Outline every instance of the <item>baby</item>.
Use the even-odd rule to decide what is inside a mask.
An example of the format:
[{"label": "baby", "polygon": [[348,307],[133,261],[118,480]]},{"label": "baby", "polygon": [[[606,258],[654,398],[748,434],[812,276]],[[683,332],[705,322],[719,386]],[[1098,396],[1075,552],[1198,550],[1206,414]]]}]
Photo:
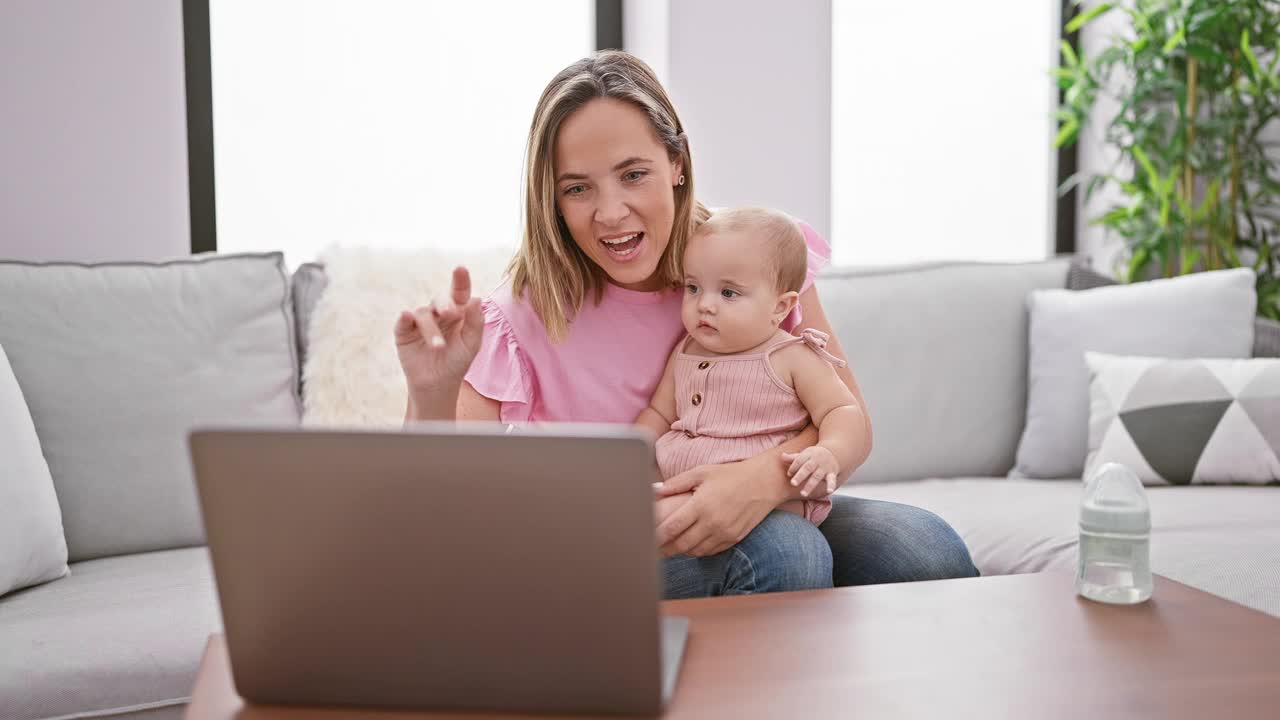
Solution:
[{"label": "baby", "polygon": [[[809,328],[796,337],[779,327],[797,303],[806,274],[807,250],[801,227],[784,213],[760,208],[720,210],[691,236],[684,254],[685,285],[681,316],[688,335],[675,346],[649,407],[642,411],[635,423],[659,434],[656,446],[659,469],[664,480],[697,466],[744,460],[793,438],[811,422],[819,429],[819,442],[789,459],[793,482],[806,497],[822,482],[830,495],[840,478],[852,469],[860,410],[854,397],[832,367],[846,364],[825,350],[827,335]],[[819,524],[830,511],[830,500],[808,499],[787,502],[781,507]],[[688,500],[688,494],[659,499],[656,513],[658,522]]]}]

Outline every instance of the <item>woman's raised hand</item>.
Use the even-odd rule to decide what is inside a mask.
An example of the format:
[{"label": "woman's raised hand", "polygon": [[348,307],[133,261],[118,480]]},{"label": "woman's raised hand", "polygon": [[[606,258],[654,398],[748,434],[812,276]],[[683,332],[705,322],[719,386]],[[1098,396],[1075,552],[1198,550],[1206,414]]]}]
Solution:
[{"label": "woman's raised hand", "polygon": [[451,291],[448,298],[436,301],[412,311],[402,311],[395,325],[394,336],[400,362],[411,395],[456,391],[480,347],[483,327],[483,316],[479,299],[471,297],[471,285],[469,273],[463,266],[453,270]]}]

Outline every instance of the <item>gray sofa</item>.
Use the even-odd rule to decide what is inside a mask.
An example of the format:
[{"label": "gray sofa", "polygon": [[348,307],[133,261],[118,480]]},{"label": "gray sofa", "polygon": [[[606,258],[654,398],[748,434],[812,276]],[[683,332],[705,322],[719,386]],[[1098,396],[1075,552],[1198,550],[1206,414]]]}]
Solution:
[{"label": "gray sofa", "polygon": [[[108,717],[180,717],[208,634],[219,630],[220,620],[182,438],[190,425],[225,420],[298,421],[300,412],[299,368],[305,360],[307,322],[325,283],[322,269],[306,264],[289,278],[278,255],[196,257],[173,265],[39,266],[0,262],[0,339],[26,396],[58,493],[71,559],[70,576],[0,598],[0,719]],[[1008,480],[1027,402],[1027,291],[1066,285],[1068,260],[1016,265],[952,264],[870,271],[832,270],[818,281],[828,314],[849,352],[875,422],[876,450],[843,493],[916,504],[939,513],[960,531],[984,575],[1074,567],[1079,480]],[[1152,489],[1154,571],[1272,614],[1280,616],[1280,487],[1164,487]]]}]

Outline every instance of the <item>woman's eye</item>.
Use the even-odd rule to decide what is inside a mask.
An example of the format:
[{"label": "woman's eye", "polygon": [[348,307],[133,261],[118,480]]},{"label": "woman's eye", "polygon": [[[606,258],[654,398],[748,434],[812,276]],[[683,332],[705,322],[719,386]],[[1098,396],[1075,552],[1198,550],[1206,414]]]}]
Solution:
[{"label": "woman's eye", "polygon": [[633,170],[624,174],[624,179],[631,181],[635,181],[640,179],[646,175],[646,171],[640,170]]},{"label": "woman's eye", "polygon": [[725,288],[721,293],[722,297],[727,299],[731,299],[740,294],[737,291],[730,289]]},{"label": "woman's eye", "polygon": [[585,191],[585,186],[579,185],[575,185],[569,187],[564,190],[564,194],[569,195],[575,195],[580,194]]}]

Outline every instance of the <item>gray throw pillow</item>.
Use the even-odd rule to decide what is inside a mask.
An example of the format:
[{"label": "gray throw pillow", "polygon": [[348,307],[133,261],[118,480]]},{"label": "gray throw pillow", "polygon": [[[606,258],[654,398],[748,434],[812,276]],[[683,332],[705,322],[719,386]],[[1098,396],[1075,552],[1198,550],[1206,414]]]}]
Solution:
[{"label": "gray throw pillow", "polygon": [[[1280,357],[1280,322],[1259,316],[1254,319],[1254,340],[1252,356],[1260,358]],[[1117,280],[1097,272],[1083,262],[1075,262],[1069,269],[1067,279],[1067,290],[1081,290],[1119,284]]]},{"label": "gray throw pillow", "polygon": [[207,255],[160,263],[105,263],[101,264],[0,262],[0,339],[23,391],[56,487],[71,561],[204,543],[185,438],[193,426],[242,423],[295,424],[300,418],[292,311],[287,274],[280,253],[243,255]]},{"label": "gray throw pillow", "polygon": [[1027,416],[1012,475],[1020,477],[1049,478],[1080,477],[1083,472],[1087,452],[1089,407],[1088,375],[1084,360],[1084,351],[1178,358],[1244,358],[1251,354],[1256,303],[1253,272],[1247,269],[1232,269],[1081,291],[1061,289],[1032,291],[1028,297],[1030,316]]},{"label": "gray throw pillow", "polygon": [[1085,472],[1086,477],[1106,462],[1120,462],[1132,469],[1145,484],[1271,483],[1280,477],[1280,359],[1172,359],[1087,353],[1085,357],[1090,373],[1090,396],[1089,451]]},{"label": "gray throw pillow", "polygon": [[310,327],[313,314],[320,297],[328,286],[328,279],[322,263],[304,263],[294,272],[292,280],[292,294],[296,331],[296,339],[300,368],[305,368],[310,341]]}]

